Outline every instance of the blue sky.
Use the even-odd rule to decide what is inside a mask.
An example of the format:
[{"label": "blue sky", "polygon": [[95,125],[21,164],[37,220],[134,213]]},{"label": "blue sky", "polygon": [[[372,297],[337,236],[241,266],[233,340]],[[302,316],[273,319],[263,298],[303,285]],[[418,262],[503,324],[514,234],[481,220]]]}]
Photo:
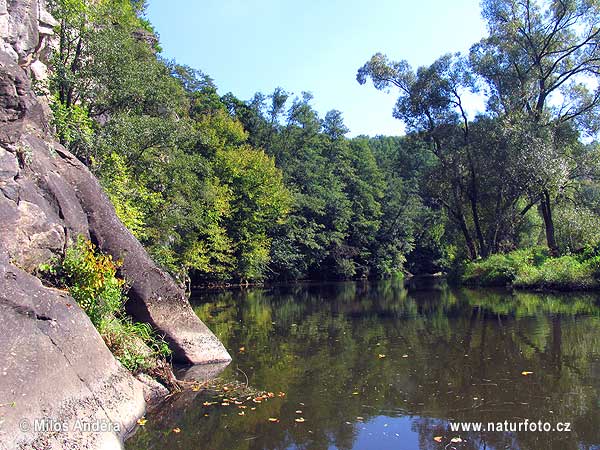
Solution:
[{"label": "blue sky", "polygon": [[149,0],[148,17],[160,35],[164,56],[203,71],[214,79],[221,95],[230,92],[244,100],[250,99],[257,90],[267,94],[279,86],[296,95],[309,90],[314,96],[313,104],[322,116],[331,108],[342,111],[351,136],[362,134],[398,135],[403,133],[402,123],[391,116],[397,93],[377,92],[371,85],[360,86],[355,79],[357,70],[376,52],[382,52],[392,59],[405,59],[414,67],[431,63],[439,56],[448,52],[465,51],[485,34],[485,25],[480,16],[479,0],[361,0],[304,0],[300,1],[278,0]]}]

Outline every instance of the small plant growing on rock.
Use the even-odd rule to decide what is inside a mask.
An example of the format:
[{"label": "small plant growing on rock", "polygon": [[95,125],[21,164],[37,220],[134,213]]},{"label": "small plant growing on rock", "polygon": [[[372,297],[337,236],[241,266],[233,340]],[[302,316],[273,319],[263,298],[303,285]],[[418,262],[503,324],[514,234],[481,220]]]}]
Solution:
[{"label": "small plant growing on rock", "polygon": [[124,294],[125,281],[117,277],[117,270],[121,263],[113,260],[111,256],[100,253],[90,241],[80,238],[68,248],[62,261],[57,263],[40,266],[40,270],[54,285],[65,288],[87,314],[109,348],[120,362],[132,372],[147,371],[151,372],[163,364],[159,363],[171,353],[164,340],[155,334],[148,324],[135,323],[123,312],[126,298]]}]

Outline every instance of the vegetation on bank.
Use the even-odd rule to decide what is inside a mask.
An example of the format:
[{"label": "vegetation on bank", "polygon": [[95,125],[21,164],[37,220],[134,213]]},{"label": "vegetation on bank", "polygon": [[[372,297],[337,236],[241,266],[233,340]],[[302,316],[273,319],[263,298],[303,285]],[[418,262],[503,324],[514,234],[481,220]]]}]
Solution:
[{"label": "vegetation on bank", "polygon": [[92,243],[81,238],[66,250],[64,259],[53,264],[44,265],[39,269],[46,281],[59,288],[66,289],[86,313],[115,357],[131,372],[146,372],[151,373],[159,368],[161,361],[170,355],[170,351],[166,343],[152,329],[149,324],[133,322],[125,313],[126,289],[125,281],[117,277],[118,262],[113,261],[110,255],[101,254]]},{"label": "vegetation on bank", "polygon": [[[182,282],[192,279],[197,283],[248,282],[312,278],[345,279],[388,276],[402,272],[433,273],[467,265],[467,279],[478,283],[549,287],[593,287],[593,263],[576,255],[600,242],[600,147],[595,140],[599,129],[600,96],[586,80],[600,72],[600,49],[589,45],[597,36],[598,11],[590,2],[516,2],[512,0],[483,0],[482,7],[490,35],[474,45],[468,55],[444,55],[428,66],[414,70],[406,61],[393,61],[377,53],[358,70],[357,82],[371,81],[377,89],[397,88],[400,94],[393,115],[406,124],[406,137],[349,137],[341,112],[333,110],[321,117],[313,107],[310,92],[294,96],[280,88],[244,101],[229,93],[221,95],[215,82],[206,74],[161,57],[159,40],[144,16],[144,0],[52,0],[51,11],[61,24],[56,28],[59,46],[53,57],[47,91],[52,104],[56,137],[97,175],[123,221],[156,260]],[[486,110],[473,118],[464,107],[467,97],[485,92]],[[540,250],[522,250],[543,245],[548,249],[544,259]]]},{"label": "vegetation on bank", "polygon": [[505,254],[496,254],[485,259],[469,262],[466,266],[462,278],[462,282],[468,285],[485,286],[512,286],[517,288],[534,289],[581,290],[600,288],[600,248],[586,251],[579,255],[566,255],[559,257],[550,257],[547,248],[532,248],[530,249],[518,250]]}]

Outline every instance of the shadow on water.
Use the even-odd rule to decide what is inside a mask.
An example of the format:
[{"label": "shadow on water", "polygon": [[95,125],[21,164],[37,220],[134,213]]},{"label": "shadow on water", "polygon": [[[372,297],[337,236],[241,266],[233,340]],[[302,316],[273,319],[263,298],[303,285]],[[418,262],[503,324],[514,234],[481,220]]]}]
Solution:
[{"label": "shadow on water", "polygon": [[[434,289],[406,290],[401,282],[384,281],[325,284],[312,284],[200,293],[192,300],[196,313],[211,327],[235,358],[221,377],[242,380],[238,367],[248,376],[250,385],[260,390],[286,393],[285,398],[274,398],[241,415],[235,407],[204,406],[202,393],[169,403],[126,443],[128,449],[376,449],[600,449],[600,306],[598,294],[542,294],[496,290],[454,290],[441,285]],[[519,422],[525,419],[552,423],[571,422],[571,432],[478,432],[450,431],[451,422]],[[269,417],[280,419],[278,423],[269,423]],[[306,420],[302,423],[294,422],[300,415]],[[451,438],[460,438],[462,442],[451,443]],[[174,426],[182,432],[172,433]]]}]

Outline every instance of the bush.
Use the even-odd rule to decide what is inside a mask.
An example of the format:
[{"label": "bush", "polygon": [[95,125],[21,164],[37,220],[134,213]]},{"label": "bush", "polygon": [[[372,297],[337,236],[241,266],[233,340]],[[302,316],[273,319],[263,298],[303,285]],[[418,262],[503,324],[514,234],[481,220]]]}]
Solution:
[{"label": "bush", "polygon": [[517,250],[507,254],[500,254],[492,255],[485,259],[471,262],[467,264],[462,280],[465,284],[485,286],[503,286],[508,285],[514,282],[518,275],[529,267],[541,264],[548,258],[548,253],[546,249],[536,247],[531,249]]},{"label": "bush", "polygon": [[565,290],[590,289],[600,287],[600,255],[586,258],[568,255],[557,258],[550,258],[548,252],[545,248],[533,248],[514,251],[507,254],[493,255],[486,259],[467,263],[462,280],[465,284],[483,286],[495,286],[510,285],[520,288],[540,288]]},{"label": "bush", "polygon": [[169,355],[170,351],[163,339],[157,336],[148,324],[134,323],[125,315],[124,308],[125,299],[124,290],[124,280],[117,278],[117,270],[120,263],[113,260],[111,256],[99,253],[93,244],[85,239],[79,238],[76,243],[68,248],[63,261],[56,264],[40,267],[41,271],[56,285],[66,288],[72,296],[86,313],[115,357],[129,370],[133,372],[152,369],[160,359]]},{"label": "bush", "polygon": [[518,274],[514,282],[514,287],[537,287],[562,290],[567,289],[587,289],[594,288],[599,286],[598,280],[595,275],[595,264],[592,260],[581,262],[573,256],[565,256],[558,258],[553,258],[546,261],[539,267],[530,267]]}]

